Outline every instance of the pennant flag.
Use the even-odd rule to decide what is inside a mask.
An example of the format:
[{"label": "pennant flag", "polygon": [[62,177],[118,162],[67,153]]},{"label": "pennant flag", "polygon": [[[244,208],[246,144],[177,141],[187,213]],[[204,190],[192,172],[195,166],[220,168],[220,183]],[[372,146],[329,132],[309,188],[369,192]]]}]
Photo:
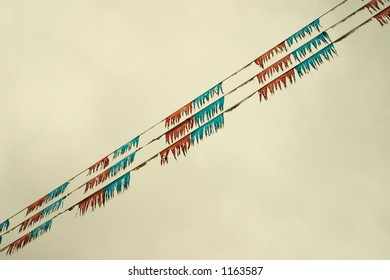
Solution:
[{"label": "pennant flag", "polygon": [[264,64],[277,54],[280,53],[284,52],[282,51],[287,51],[287,48],[284,40],[283,42],[274,47],[270,50],[256,59],[255,62],[258,65],[262,68],[264,69]]},{"label": "pennant flag", "polygon": [[296,81],[295,70],[301,78],[305,73],[309,73],[312,68],[317,69],[322,64],[324,59],[329,61],[333,54],[337,54],[333,43],[326,47],[316,53],[304,61],[302,62],[292,69],[286,72],[280,76],[264,86],[258,90],[259,97],[261,102],[263,97],[266,101],[268,98],[268,92],[274,94],[278,89],[282,89],[287,87],[287,80],[292,84]]},{"label": "pennant flag", "polygon": [[204,120],[206,119],[207,121],[211,119],[219,112],[223,111],[224,107],[224,105],[225,97],[222,97],[211,104],[194,115],[194,120],[196,125],[198,126],[206,121]]},{"label": "pennant flag", "polygon": [[46,197],[45,195],[44,197],[43,197],[27,207],[27,211],[26,214],[27,216],[30,212],[34,211],[40,207],[45,203]]},{"label": "pennant flag", "polygon": [[105,190],[101,189],[80,202],[78,205],[79,209],[81,215],[84,215],[87,211],[89,207],[90,207],[93,212],[97,207],[98,206],[104,205],[104,191]]},{"label": "pennant flag", "polygon": [[266,80],[266,78],[270,78],[275,72],[279,73],[279,71],[283,71],[285,69],[283,68],[288,68],[292,63],[291,56],[292,55],[288,54],[277,62],[272,65],[268,67],[262,71],[256,76],[260,84],[264,84],[264,83]]},{"label": "pennant flag", "polygon": [[28,227],[35,224],[35,223],[39,221],[42,213],[42,211],[41,211],[37,213],[33,215],[33,216],[26,220],[21,223],[19,230],[19,232],[23,231]]},{"label": "pennant flag", "polygon": [[35,202],[27,207],[27,210],[26,215],[27,215],[33,211],[34,211],[40,207],[45,203],[47,203],[53,199],[64,193],[69,184],[69,182],[67,182],[65,183],[54,190],[45,196]]},{"label": "pennant flag", "polygon": [[106,170],[100,174],[93,178],[87,182],[85,188],[84,193],[91,189],[95,186],[107,180],[109,176],[110,172],[109,168],[108,170]]},{"label": "pennant flag", "polygon": [[106,157],[102,159],[93,165],[89,168],[89,171],[88,175],[89,175],[99,170],[100,169],[105,169],[109,164],[109,159],[106,155]]},{"label": "pennant flag", "polygon": [[122,155],[128,151],[133,147],[137,148],[139,144],[139,137],[141,136],[137,136],[137,137],[133,139],[124,145],[120,148],[115,151],[113,157],[114,159],[118,157],[120,155]]},{"label": "pennant flag", "polygon": [[102,189],[89,196],[77,204],[81,215],[85,215],[90,207],[92,211],[99,207],[104,206],[107,201],[114,197],[115,191],[119,194],[123,191],[128,189],[130,182],[130,171],[116,180],[112,182]]},{"label": "pennant flag", "polygon": [[29,243],[48,231],[50,230],[52,224],[52,220],[50,220],[39,226],[32,231],[23,236],[12,243],[8,246],[7,255],[11,254],[16,251],[17,251],[25,246]]},{"label": "pennant flag", "polygon": [[52,220],[50,220],[48,221],[36,228],[32,231],[31,230],[29,241],[30,242],[34,240],[49,230],[50,230],[52,224]]},{"label": "pennant flag", "polygon": [[295,81],[295,75],[294,68],[293,68],[272,81],[264,86],[258,90],[260,101],[262,101],[262,96],[266,101],[268,98],[268,91],[272,94],[274,94],[277,89],[283,89],[282,85],[287,88],[287,79],[289,80],[292,85]]},{"label": "pennant flag", "polygon": [[134,161],[135,157],[136,151],[131,154],[120,161],[111,167],[95,177],[88,181],[85,186],[84,193],[93,188],[99,184],[104,182],[105,181],[110,177],[112,177],[116,175],[120,170],[124,170],[125,169]]},{"label": "pennant flag", "polygon": [[133,153],[123,159],[111,167],[109,168],[109,172],[111,177],[116,175],[120,170],[124,170],[125,169],[134,161],[136,152],[133,152]]},{"label": "pennant flag", "polygon": [[216,95],[218,95],[223,92],[222,85],[222,81],[215,86],[210,89],[195,99],[193,101],[193,107],[201,108],[203,105]]},{"label": "pennant flag", "polygon": [[37,222],[41,220],[52,213],[58,210],[63,204],[63,202],[65,198],[62,198],[48,206],[39,212],[35,214],[26,220],[21,223],[19,230],[19,232],[23,231],[28,227],[33,225]]},{"label": "pennant flag", "polygon": [[328,62],[332,56],[333,58],[333,54],[337,54],[333,44],[331,44],[326,47],[299,64],[295,68],[299,76],[302,77],[305,73],[309,73],[311,69],[311,68],[318,69],[318,65],[319,66],[324,63],[323,59],[328,60]]},{"label": "pennant flag", "polygon": [[294,43],[294,41],[297,42],[302,39],[306,37],[306,35],[311,35],[313,31],[313,29],[316,29],[319,33],[320,31],[320,27],[321,27],[320,23],[320,19],[316,19],[316,20],[306,26],[288,38],[286,40],[288,46],[291,47]]},{"label": "pennant flag", "polygon": [[47,216],[56,211],[61,207],[63,206],[63,203],[65,198],[64,197],[60,199],[43,209],[42,212],[40,219],[42,219]]},{"label": "pennant flag", "polygon": [[317,36],[297,49],[291,53],[295,60],[300,62],[300,59],[306,56],[307,52],[312,53],[312,46],[316,49],[324,43],[327,44],[331,41],[329,36],[327,32],[323,32]]},{"label": "pennant flag", "polygon": [[181,151],[185,156],[190,146],[191,140],[190,135],[188,135],[176,142],[167,148],[160,152],[161,161],[161,165],[168,163],[168,158],[169,152],[172,152],[173,155],[175,159],[176,159],[178,155],[180,155]]},{"label": "pennant flag", "polygon": [[[8,230],[10,224],[8,219],[6,220],[0,224],[0,232]],[[2,235],[0,235],[0,245],[2,241]]]},{"label": "pennant flag", "polygon": [[45,201],[46,203],[57,197],[62,194],[63,194],[69,184],[69,182],[68,182],[66,183],[65,183],[51,192],[46,196]]},{"label": "pennant flag", "polygon": [[166,141],[169,145],[170,144],[174,141],[180,137],[184,135],[193,128],[194,122],[194,117],[191,117],[189,118],[177,126],[167,132],[166,133],[165,135]]},{"label": "pennant flag", "polygon": [[384,10],[373,17],[382,25],[380,26],[383,26],[388,23],[389,23],[390,17],[390,6]]},{"label": "pennant flag", "polygon": [[223,92],[222,87],[222,82],[221,82],[216,85],[199,96],[192,101],[166,118],[165,122],[165,126],[169,129],[169,126],[177,124],[180,120],[183,115],[187,116],[191,114],[194,107],[200,108],[207,102],[215,96],[213,95],[218,95]]},{"label": "pennant flag", "polygon": [[[319,32],[321,27],[320,23],[320,19],[317,19],[289,37],[284,41],[279,44],[256,59],[254,62],[262,68],[264,69],[264,64],[277,54],[287,50],[286,42],[289,48],[290,47],[294,44],[294,41],[297,42],[302,39],[306,37],[306,35],[311,35],[314,28],[315,29]],[[287,59],[287,56],[284,58]]]},{"label": "pennant flag", "polygon": [[10,223],[8,218],[7,220],[6,220],[0,224],[0,232],[8,230]]},{"label": "pennant flag", "polygon": [[166,142],[170,144],[180,137],[183,136],[193,128],[195,122],[196,126],[198,126],[207,121],[211,119],[219,112],[223,111],[224,107],[224,103],[225,97],[223,96],[212,103],[194,115],[172,129],[165,134]]},{"label": "pennant flag", "polygon": [[185,155],[192,144],[193,146],[196,140],[197,144],[201,140],[203,140],[204,136],[208,136],[222,128],[224,124],[224,118],[223,113],[201,126],[190,134],[181,139],[160,152],[161,161],[161,165],[168,164],[168,157],[170,152],[172,153],[175,159],[182,153]]},{"label": "pennant flag", "polygon": [[209,136],[220,129],[223,128],[224,122],[224,116],[225,115],[221,114],[203,125],[191,133],[191,144],[194,145],[196,139],[197,144],[201,140],[203,140],[204,136]]},{"label": "pennant flag", "polygon": [[373,0],[371,1],[364,6],[364,8],[367,8],[370,12],[371,13],[376,12],[374,11],[378,11],[382,8],[379,7],[379,3],[383,5],[386,5],[383,3],[387,0]]},{"label": "pennant flag", "polygon": [[189,103],[172,114],[166,118],[165,123],[165,127],[169,128],[170,125],[173,125],[179,122],[182,116],[185,115],[187,116],[192,113],[192,102]]},{"label": "pennant flag", "polygon": [[29,243],[30,237],[30,233],[28,233],[15,241],[9,245],[7,252],[7,255],[11,254],[15,251],[17,251],[22,248]]},{"label": "pennant flag", "polygon": [[[311,34],[314,28],[315,29],[319,32],[320,32],[320,18],[324,17],[324,16],[333,11],[338,7],[348,1],[344,0],[328,11],[311,23],[289,37],[284,41],[279,44],[256,59],[254,62],[262,68],[264,69],[264,64],[277,54],[287,50],[286,42],[289,47],[291,47],[294,43],[295,42],[293,41],[298,42],[298,40],[303,38],[307,35],[311,35]],[[383,0],[372,0],[375,1],[385,1]]]},{"label": "pennant flag", "polygon": [[[262,87],[257,92],[261,100],[268,98],[268,94],[287,87],[288,83],[292,84],[296,82],[296,73],[300,77],[323,64],[325,60],[329,61],[336,52],[334,45],[374,18],[383,26],[390,21],[390,6],[353,29],[332,43],[328,34],[325,31],[284,57],[266,69],[264,69],[264,64],[273,57],[282,52],[307,36],[311,36],[313,31],[320,31],[320,18],[348,0],[344,1],[258,58],[254,62],[265,70],[256,75],[259,83],[263,83],[275,73],[283,72],[293,64],[292,57],[300,63]],[[222,82],[216,85],[165,119],[165,127],[178,124],[182,117],[191,115],[193,110],[199,109],[200,111],[167,132],[166,131],[166,141],[171,145],[159,153],[161,160],[161,165],[167,164],[170,152],[176,160],[180,154],[186,155],[190,147],[203,140],[224,127],[224,95],[203,109],[203,106],[216,95],[223,94]],[[130,184],[130,171],[66,210],[71,210],[77,205],[81,216],[85,215],[89,210],[93,211],[98,207],[105,206],[106,202],[128,189]],[[7,255],[19,250],[51,229],[53,219],[67,211],[63,211],[54,217],[5,247],[1,251],[7,250]],[[134,161],[136,152],[136,151],[121,160],[100,174],[89,180],[86,184],[85,192],[125,169]],[[21,223],[19,228],[20,232],[40,221],[62,207],[65,197],[62,198],[48,206]],[[27,207],[27,215],[65,192],[69,184],[67,182]],[[380,4],[384,5],[389,0],[372,0],[356,11],[331,27],[332,28],[365,8],[372,12],[381,10]],[[114,159],[134,148],[138,148],[140,135],[113,152]],[[108,156],[89,167],[89,175],[102,169],[106,169],[110,164]],[[255,91],[225,112],[230,112],[246,100],[255,95]],[[8,230],[10,224],[8,219],[0,224],[0,232]],[[308,53],[314,52],[313,48],[317,49],[324,44],[330,44],[301,62]],[[132,170],[137,170],[145,165],[149,161],[159,156],[157,154]],[[224,80],[228,79],[245,68],[243,68]],[[194,124],[199,128],[192,131]],[[4,237],[0,234],[0,244]],[[183,137],[172,144],[178,137]],[[161,134],[157,140],[163,136]]]}]

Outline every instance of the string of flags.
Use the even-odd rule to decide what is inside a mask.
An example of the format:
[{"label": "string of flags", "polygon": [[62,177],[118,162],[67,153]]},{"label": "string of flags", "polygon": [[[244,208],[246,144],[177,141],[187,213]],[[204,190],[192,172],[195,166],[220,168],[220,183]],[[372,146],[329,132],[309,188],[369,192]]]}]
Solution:
[{"label": "string of flags", "polygon": [[[180,120],[183,115],[187,115],[192,113],[192,108],[197,108],[199,109],[211,99],[213,98],[215,94],[223,93],[222,88],[222,83],[226,81],[249,66],[254,62],[264,68],[264,63],[276,54],[287,50],[286,41],[289,41],[291,45],[301,39],[305,38],[306,35],[311,35],[313,28],[318,29],[320,26],[320,19],[324,17],[331,12],[332,12],[347,2],[349,0],[344,0],[320,16],[314,21],[308,25],[302,28],[286,39],[283,42],[272,48],[264,54],[247,64],[243,67],[227,77],[217,84],[175,112],[149,128],[127,143],[88,168],[83,170],[66,182],[69,183],[76,178],[87,171],[89,175],[101,166],[106,167],[109,162],[108,157],[112,155],[114,159],[123,154],[132,148],[138,148],[140,137],[164,121],[167,128]],[[27,208],[24,208],[10,217],[8,220],[23,212]],[[33,206],[36,202],[39,206],[43,205],[42,200],[32,203]],[[28,215],[29,212],[25,214]],[[380,0],[385,1],[387,0]]]},{"label": "string of flags", "polygon": [[35,229],[28,233],[24,235],[6,247],[7,248],[7,255],[19,250],[25,246],[29,243],[37,238],[41,235],[45,233],[50,230],[52,223],[52,219],[43,224],[35,228]]},{"label": "string of flags", "polygon": [[[169,146],[112,182],[65,210],[10,244],[1,249],[1,252],[7,249],[7,255],[17,251],[50,229],[53,219],[77,206],[81,215],[85,215],[89,209],[93,210],[104,205],[117,194],[124,192],[130,186],[130,173],[146,165],[148,161],[160,156],[161,165],[167,164],[171,153],[175,159],[181,154],[186,155],[189,148],[215,133],[224,127],[224,114],[230,112],[256,93],[262,98],[268,100],[268,93],[272,94],[296,82],[296,75],[301,77],[331,59],[337,53],[334,44],[340,41],[371,20],[376,19],[381,26],[388,24],[390,17],[390,7],[382,8],[388,0],[373,0],[363,6],[371,13],[378,12],[365,22],[339,38],[333,42],[326,31],[321,32],[320,17],[295,33],[232,75],[225,79],[161,121],[77,175],[27,207],[0,223],[0,244],[3,236],[19,226],[19,232],[24,231],[63,207],[65,198],[85,185],[84,194],[110,178],[113,178],[132,164],[135,158],[136,152],[155,140],[165,136],[165,141]],[[278,73],[282,73],[246,97],[238,103],[225,110],[225,97],[250,80],[256,77],[260,85]],[[258,74],[229,92],[224,93],[222,86],[224,81],[253,63],[259,65],[263,70]],[[165,123],[166,132],[142,147],[139,147],[140,137],[145,133],[160,123]],[[84,184],[49,205],[51,201],[60,196],[65,194],[71,181],[84,172],[88,172],[87,176],[103,170],[103,172],[90,179]],[[265,64],[273,57],[286,51],[294,44],[299,42],[312,35],[314,30],[321,33],[265,69]],[[44,206],[47,206],[10,230],[10,220],[26,209],[26,216]],[[128,152],[135,149],[132,153],[114,164],[110,161],[110,157],[114,160]],[[326,12],[323,16],[345,3],[346,0]],[[293,64],[292,57],[298,65],[288,70]],[[306,59],[308,53],[313,54]],[[323,45],[327,45],[320,49]]]},{"label": "string of flags", "polygon": [[114,181],[103,188],[90,195],[86,198],[77,204],[80,214],[83,215],[87,212],[90,207],[93,210],[98,207],[104,206],[106,202],[111,199],[115,196],[115,191],[118,195],[129,188],[130,182],[130,172],[127,173]]}]

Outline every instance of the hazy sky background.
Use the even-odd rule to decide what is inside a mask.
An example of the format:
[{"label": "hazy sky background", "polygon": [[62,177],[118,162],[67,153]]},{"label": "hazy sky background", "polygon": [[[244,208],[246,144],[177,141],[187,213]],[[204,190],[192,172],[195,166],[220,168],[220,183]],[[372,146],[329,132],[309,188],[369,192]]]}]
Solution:
[{"label": "hazy sky background", "polygon": [[[225,128],[189,150],[188,155],[161,167],[159,158],[133,174],[130,190],[110,201],[105,207],[81,217],[73,210],[54,220],[52,230],[10,257],[1,254],[0,259],[390,259],[390,253],[390,169],[390,100],[388,82],[390,28],[373,21],[336,46],[338,57],[260,104],[257,95],[225,117]],[[0,95],[0,222],[52,190],[165,117],[292,34],[337,4],[339,0],[264,1],[260,0],[166,1],[8,1],[0,0]],[[368,1],[350,0],[346,4],[322,20],[325,29]],[[329,33],[332,40],[371,16],[367,10]],[[160,150],[162,142],[137,154],[139,162]],[[161,126],[147,137],[157,136],[163,130]],[[1,247],[12,241],[7,234]],[[252,74],[261,69],[253,64]],[[235,104],[226,98],[227,106]]]}]

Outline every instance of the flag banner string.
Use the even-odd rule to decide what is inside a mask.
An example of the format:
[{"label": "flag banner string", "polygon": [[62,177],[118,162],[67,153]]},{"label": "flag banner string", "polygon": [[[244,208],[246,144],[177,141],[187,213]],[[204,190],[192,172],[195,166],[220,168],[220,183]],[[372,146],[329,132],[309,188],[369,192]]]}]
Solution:
[{"label": "flag banner string", "polygon": [[[1,252],[8,248],[7,254],[11,254],[23,247],[36,238],[49,230],[53,219],[70,210],[77,206],[81,215],[85,215],[90,208],[92,211],[98,207],[104,206],[106,202],[114,197],[115,193],[119,194],[128,189],[130,182],[130,172],[145,166],[147,162],[155,158],[159,155],[157,154],[133,169],[118,179],[62,212],[53,217],[52,219],[0,250]],[[168,163],[168,155],[171,151],[175,158],[182,153],[186,154],[190,146],[204,139],[205,136],[209,136],[223,127],[224,123],[224,114],[232,111],[244,102],[253,96],[257,93],[262,99],[264,86],[258,90],[252,93],[239,102],[215,117],[203,125],[159,153],[161,158],[161,164]],[[331,44],[320,50],[287,72],[276,78],[266,85],[277,84],[280,80],[286,88],[288,78],[291,84],[296,82],[294,69],[300,77],[310,72],[313,69],[317,70],[320,65],[323,64],[324,60],[330,61],[330,60],[336,52],[334,48],[334,43]],[[382,26],[383,18],[389,19],[390,7],[389,7],[364,22],[354,29],[359,28],[375,18]],[[344,38],[353,33],[351,31],[339,38]],[[274,89],[284,89],[281,86]],[[339,42],[342,40],[338,39],[334,41]]]},{"label": "flag banner string", "polygon": [[[184,134],[193,127],[194,119],[197,126],[200,126],[200,119],[203,123],[205,113],[208,117],[208,121],[216,112],[216,107],[223,111],[223,106],[224,96],[185,121],[165,134],[167,143],[171,143],[176,139]],[[322,42],[326,43],[329,39],[329,35],[324,31],[313,39],[265,70],[256,76],[260,82],[264,82],[266,73],[270,78],[270,73],[279,72],[279,69],[283,70],[283,65],[288,68],[288,63],[292,63],[290,57],[292,54],[294,58],[299,61],[298,53],[301,58],[306,54],[306,50],[310,52],[312,51],[311,46],[317,48]],[[85,192],[92,188],[96,185],[105,181],[108,177],[115,176],[117,171],[126,168],[126,166],[134,160],[135,151],[130,157],[126,158],[115,165],[92,179],[82,186],[86,185]],[[50,199],[43,198],[28,207],[28,211],[27,214],[41,206],[46,202],[64,192],[66,187],[69,182],[65,184],[46,196]],[[208,100],[209,96],[223,89],[220,84],[219,84],[202,95],[193,102],[194,106],[200,107],[204,102],[204,100]],[[138,136],[115,151],[113,153],[115,158],[129,150],[133,147],[138,147],[139,141],[139,136]],[[106,157],[89,168],[90,173],[97,170],[101,166],[102,169],[106,168],[109,163],[107,157]],[[313,27],[318,26],[318,21],[315,22],[308,25]],[[263,91],[262,97],[267,98],[267,91]],[[156,140],[160,139],[162,135],[150,141],[147,145]],[[40,214],[35,214],[31,219],[38,218]],[[283,79],[275,85],[280,87],[280,82],[286,77],[280,77]],[[270,89],[271,93],[275,89],[268,87],[264,89]],[[226,94],[226,95],[234,91],[240,87],[240,86]],[[303,30],[296,33],[297,34],[302,34]],[[301,29],[306,31],[309,27]],[[370,6],[367,3],[364,7]],[[290,37],[296,37],[295,34]]]},{"label": "flag banner string", "polygon": [[59,210],[63,205],[64,201],[66,197],[61,198],[50,205],[46,207],[32,216],[20,223],[16,225],[12,228],[3,233],[2,236],[0,234],[0,238],[5,235],[11,232],[17,228],[19,228],[19,233],[25,230],[29,227],[32,226],[46,217],[55,212]]},{"label": "flag banner string", "polygon": [[[375,18],[382,26],[388,23],[390,18],[390,6],[380,12],[328,45],[300,63],[290,70],[284,73],[256,91],[252,93],[236,104],[204,125],[200,129],[200,133],[197,133],[198,129],[179,140],[161,152],[160,151],[161,165],[168,163],[168,156],[171,151],[175,159],[182,153],[185,156],[192,144],[193,146],[196,138],[198,144],[199,140],[203,140],[203,135],[208,136],[215,132],[219,129],[223,127],[224,121],[223,117],[224,113],[230,112],[257,93],[258,93],[261,102],[262,96],[266,101],[269,93],[273,94],[277,91],[287,87],[288,81],[293,85],[296,81],[296,72],[301,79],[306,74],[310,73],[312,69],[316,70],[326,61],[330,61],[334,54],[337,54],[334,44],[344,39],[361,27]],[[322,43],[328,43],[329,38],[324,31],[321,36],[321,34],[292,53],[295,59],[299,61],[302,56],[306,54],[306,50],[312,51],[310,47],[312,45],[317,48]],[[287,60],[286,58],[282,58],[276,65],[283,65]],[[259,79],[259,83],[265,80],[263,79]],[[365,5],[366,8],[372,5]],[[269,69],[273,69],[272,65]],[[300,57],[297,56],[299,52]]]},{"label": "flag banner string", "polygon": [[83,192],[87,192],[88,190],[93,188],[94,186],[103,182],[110,177],[112,177],[116,176],[119,171],[125,169],[134,161],[136,152],[133,152],[133,153],[123,159],[111,167],[107,170],[87,182],[85,186],[85,191]]},{"label": "flag banner string", "polygon": [[323,64],[324,60],[330,61],[330,60],[336,52],[333,42],[317,52],[290,70],[269,82],[264,86],[249,95],[239,102],[198,128],[171,145],[167,148],[160,152],[161,165],[167,164],[170,152],[176,160],[180,154],[186,155],[190,147],[216,132],[224,126],[224,113],[229,112],[236,108],[251,97],[258,93],[261,101],[262,95],[266,100],[268,92],[272,94],[276,92],[279,88],[281,90],[287,86],[287,79],[292,84],[296,82],[295,75],[295,71],[301,77],[309,72],[313,69],[317,70],[320,65]]},{"label": "flag banner string", "polygon": [[[132,140],[117,150],[109,154],[100,161],[94,164],[90,167],[82,171],[67,181],[69,182],[73,180],[82,174],[87,171],[91,173],[100,167],[104,167],[107,163],[107,159],[110,155],[114,154],[114,158],[123,153],[132,147],[138,147],[139,138],[144,134],[163,122],[166,122],[167,127],[167,119],[169,124],[171,120],[180,119],[177,113],[176,118],[171,115],[147,129]],[[195,105],[199,106],[211,98],[216,88],[222,92],[222,83],[229,79],[243,70],[253,63],[256,59],[245,66],[234,73],[228,76],[215,86],[209,90],[199,96],[179,110],[181,116],[182,113],[190,112],[192,109],[189,108]],[[348,1],[349,0],[344,0],[317,18],[315,21],[316,22]],[[308,31],[311,32],[311,28],[310,28],[313,24],[312,23],[293,34],[301,34]],[[280,48],[276,47],[267,52],[266,58],[268,54],[272,54]],[[23,212],[27,208],[25,208],[12,215],[8,220]],[[36,205],[43,205],[43,200],[38,200]],[[294,36],[297,38],[299,36]],[[1,227],[0,230],[1,233]]]},{"label": "flag banner string", "polygon": [[[215,86],[209,90],[199,96],[183,107],[184,111],[180,109],[177,111],[180,111],[180,118],[176,114],[176,119],[171,115],[164,119],[147,129],[132,140],[127,143],[120,148],[109,154],[103,158],[103,162],[99,161],[88,168],[83,170],[67,181],[67,183],[72,181],[79,176],[86,172],[91,173],[100,167],[104,167],[107,162],[106,158],[114,154],[114,159],[119,155],[121,155],[129,150],[133,147],[138,147],[140,137],[157,126],[163,122],[165,122],[167,127],[171,120],[180,119],[182,113],[190,112],[193,108],[189,109],[194,105],[199,106],[205,102],[212,98],[215,88],[222,92],[222,83],[234,76],[252,64],[254,60],[248,64],[243,67],[234,73],[228,76]],[[9,227],[9,220],[13,218],[17,215],[29,208],[27,207],[22,209],[9,217],[8,219],[0,224],[0,232],[8,229],[7,224]],[[29,210],[27,214],[36,209],[40,207],[45,203],[45,199],[42,198],[37,201],[31,204],[31,208]],[[320,16],[316,21],[321,18],[332,12],[349,0],[344,0]],[[273,48],[266,53],[272,53],[278,49]],[[294,34],[300,33],[301,30],[308,30],[308,28],[304,27],[299,31]],[[166,123],[169,118],[168,124]]]},{"label": "flag banner string", "polygon": [[[168,156],[171,151],[175,159],[182,153],[185,155],[192,144],[198,143],[206,137],[216,132],[224,126],[224,113],[232,111],[244,102],[253,96],[258,93],[261,101],[262,95],[266,100],[268,90],[273,93],[278,89],[283,89],[282,85],[287,88],[287,78],[291,84],[296,82],[294,69],[300,77],[310,72],[313,69],[317,70],[320,65],[324,63],[324,60],[330,61],[334,54],[337,54],[333,42],[294,67],[285,73],[274,79],[266,85],[249,95],[242,100],[225,111],[214,117],[206,123],[190,133],[159,153],[161,158],[161,165],[168,163]],[[89,209],[92,211],[99,207],[104,206],[106,202],[113,198],[115,194],[119,194],[128,189],[130,182],[130,174],[133,170],[137,170],[141,167],[145,166],[147,162],[157,157],[157,154],[128,172],[116,180],[60,213],[59,213],[50,220],[39,226],[30,232],[0,250],[1,253],[8,248],[7,255],[17,251],[50,229],[52,224],[52,220],[64,213],[68,211],[72,211],[75,206],[78,206],[80,215],[85,215]],[[382,18],[389,19],[389,7],[367,20],[356,28],[359,28],[369,22],[374,18],[382,25],[389,22]],[[354,32],[350,32],[340,38],[345,38]],[[338,38],[335,42],[342,41]]]},{"label": "flag banner string", "polygon": [[39,208],[46,203],[47,203],[53,199],[64,193],[67,188],[69,184],[69,182],[67,182],[57,188],[56,189],[40,199],[27,207],[27,211],[26,215],[30,214],[29,213],[34,211]]},{"label": "flag banner string", "polygon": [[386,24],[388,24],[390,19],[390,7],[387,7],[387,8],[373,17],[379,22],[382,27]]},{"label": "flag banner string", "polygon": [[[173,144],[159,153],[161,157],[161,163],[164,164],[168,162],[168,155],[171,151],[175,157],[181,153],[185,154],[190,146],[203,140],[204,136],[209,136],[223,127],[224,121],[223,112],[216,116],[218,110],[223,111],[223,99],[218,100],[204,109],[210,108],[206,110],[196,118],[193,115],[193,119],[199,127],[188,135]],[[295,82],[295,74],[292,70],[296,71],[301,78],[306,73],[312,69],[316,69],[323,63],[324,59],[329,60],[336,53],[333,43],[326,47],[302,62],[295,67],[258,90],[259,96],[267,99],[268,90],[272,94],[278,89],[282,89],[282,84],[287,87],[287,78],[291,83]],[[62,206],[64,197],[36,214],[27,220],[20,224],[20,231],[24,230],[28,227],[57,210]],[[327,42],[329,39],[325,31],[312,40],[296,50],[296,56],[292,54],[297,61],[304,56],[306,50],[312,53],[311,46],[317,47],[323,43],[320,42]],[[338,42],[345,38],[365,24],[375,18],[382,26],[387,23],[390,17],[390,11],[388,7],[335,41]],[[32,211],[53,199],[61,194],[63,194],[69,182],[67,182],[44,197],[37,202],[31,205],[26,209],[34,209]],[[108,170],[108,174],[115,176],[118,171],[126,168],[134,159],[135,151],[132,155],[119,162]],[[116,151],[117,155],[122,154],[134,146],[138,147],[139,136]],[[229,112],[236,108],[246,100],[254,95],[253,93],[224,112]],[[105,168],[106,161],[104,157],[98,164],[93,165],[93,169]],[[0,232],[9,228],[9,219],[0,224]],[[157,157],[158,153],[156,155],[131,170],[137,170],[147,164],[147,162]],[[106,193],[111,193],[102,197],[112,198],[114,193],[106,188]],[[17,240],[22,244],[29,239],[25,236]],[[96,199],[98,206],[104,205],[104,200]],[[204,116],[207,116],[207,123],[199,126],[204,120]],[[121,192],[121,188],[114,187],[119,194]],[[172,142],[175,138],[171,138],[167,143]],[[180,132],[177,137],[186,133]],[[128,184],[123,188],[127,189]],[[0,243],[2,237],[0,234]],[[19,248],[17,244],[15,248]],[[65,212],[71,208],[64,211]]]},{"label": "flag banner string", "polygon": [[100,207],[106,205],[104,204],[115,196],[115,192],[119,194],[127,190],[130,184],[130,172],[128,172],[122,176],[106,186],[100,190],[92,194],[78,203],[77,204],[81,215],[85,215],[90,207],[92,211],[97,207]]},{"label": "flag banner string", "polygon": [[25,246],[32,241],[36,239],[48,231],[49,231],[52,225],[52,219],[37,227],[30,232],[26,234],[10,244],[6,247],[5,247],[0,250],[1,252],[7,249],[7,255],[9,255],[19,250]]}]

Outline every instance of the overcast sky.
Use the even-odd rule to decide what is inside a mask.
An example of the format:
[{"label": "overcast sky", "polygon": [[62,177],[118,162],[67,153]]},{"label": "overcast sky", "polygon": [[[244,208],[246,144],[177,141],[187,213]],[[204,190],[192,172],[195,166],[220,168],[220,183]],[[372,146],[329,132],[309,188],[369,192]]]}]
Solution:
[{"label": "overcast sky", "polygon": [[[224,129],[189,150],[188,155],[161,167],[159,158],[133,174],[130,190],[110,201],[105,207],[80,217],[75,209],[54,220],[52,230],[10,257],[1,254],[0,259],[390,259],[390,209],[388,201],[390,194],[390,120],[388,78],[390,28],[373,21],[336,46],[337,57],[260,104],[257,95],[226,116]],[[30,204],[119,147],[286,38],[337,4],[339,0],[264,1],[260,0],[78,1],[0,1],[0,96],[0,222]],[[325,29],[362,5],[361,0],[349,0],[345,5],[322,19],[322,25]],[[364,10],[353,19],[328,32],[333,40],[371,16]],[[159,151],[164,146],[162,142],[136,154],[138,162]],[[152,137],[164,131],[162,126],[145,136]],[[5,235],[1,247],[10,243],[12,235]],[[259,72],[259,66],[253,65],[247,74]],[[10,223],[19,222],[25,217],[20,215]],[[226,106],[235,102],[226,97]],[[146,144],[146,139],[141,138],[140,145]],[[88,180],[84,174],[79,182]]]}]

